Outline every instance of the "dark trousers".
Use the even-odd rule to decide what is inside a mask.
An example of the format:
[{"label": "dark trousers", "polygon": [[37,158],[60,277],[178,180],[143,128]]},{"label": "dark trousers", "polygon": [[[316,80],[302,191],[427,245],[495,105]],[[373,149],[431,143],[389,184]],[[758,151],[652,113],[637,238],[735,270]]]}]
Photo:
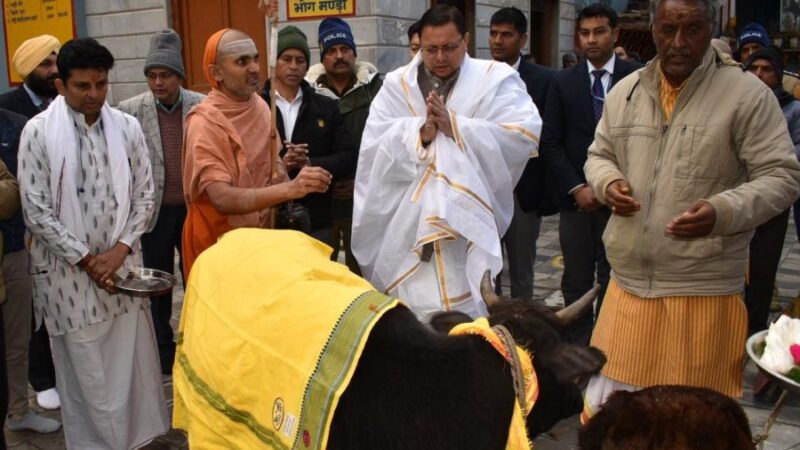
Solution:
[{"label": "dark trousers", "polygon": [[[0,431],[3,430],[8,412],[8,399],[9,395],[8,388],[7,374],[4,333],[3,325],[2,308],[0,308]],[[0,450],[6,450],[6,445],[4,433],[0,433]]]},{"label": "dark trousers", "polygon": [[337,260],[340,249],[344,251],[345,255],[345,261],[350,271],[357,275],[361,276],[360,268],[351,250],[352,219],[334,219],[333,226],[331,243],[333,244],[333,250],[331,260],[335,261]]},{"label": "dark trousers", "polygon": [[[185,205],[162,205],[154,229],[150,232],[143,235],[141,240],[144,263],[146,267],[174,273],[174,257],[176,248],[181,255],[181,248],[182,230],[187,212]],[[172,293],[164,295],[151,297],[151,309],[156,336],[161,366],[163,374],[171,374],[175,355],[175,347],[174,336],[170,321],[172,313]],[[185,286],[185,274],[181,275]]]},{"label": "dark trousers", "polygon": [[605,207],[594,211],[561,211],[559,222],[559,238],[563,256],[564,268],[561,287],[566,305],[572,304],[593,287],[596,283],[602,286],[597,298],[594,314],[589,310],[568,328],[567,336],[570,341],[577,344],[588,344],[594,324],[594,319],[599,313],[610,276],[610,267],[606,257],[602,236],[611,213]]},{"label": "dark trousers", "polygon": [[[542,219],[534,212],[524,212],[520,207],[515,195],[515,202],[514,214],[509,227],[502,239],[502,243],[507,255],[510,284],[510,294],[512,298],[532,300],[534,291],[534,268],[536,256],[536,242],[538,238]],[[500,284],[501,274],[497,274],[495,289],[497,294],[502,295],[501,282]]]},{"label": "dark trousers", "polygon": [[798,237],[798,241],[800,241],[800,200],[797,200],[794,204],[793,209],[793,213],[796,231],[797,237]]},{"label": "dark trousers", "polygon": [[45,324],[43,322],[37,331],[35,327],[35,316],[32,315],[32,330],[29,348],[28,380],[35,391],[40,392],[56,387],[56,383],[55,372],[50,344],[49,334]]},{"label": "dark trousers", "polygon": [[788,226],[789,209],[783,212],[756,228],[749,249],[749,282],[746,286],[744,298],[748,313],[748,324],[749,334],[767,329],[768,316],[784,241]]}]

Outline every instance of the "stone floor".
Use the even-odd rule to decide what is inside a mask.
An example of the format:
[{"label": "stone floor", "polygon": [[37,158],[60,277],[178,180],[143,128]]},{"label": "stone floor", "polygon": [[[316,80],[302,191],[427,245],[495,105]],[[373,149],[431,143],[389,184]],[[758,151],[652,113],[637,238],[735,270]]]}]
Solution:
[{"label": "stone floor", "polygon": [[[537,245],[538,251],[535,267],[535,297],[556,305],[563,303],[559,291],[562,267],[558,237],[558,217],[549,217],[544,220]],[[782,412],[773,426],[763,446],[764,450],[781,450],[800,449],[800,395],[790,395]],[[793,223],[790,223],[777,281],[780,301],[784,304],[791,302],[800,292],[800,251]],[[771,411],[777,395],[756,398],[753,394],[752,387],[755,374],[754,364],[748,361],[745,370],[745,395],[740,401],[749,419],[754,435],[760,432]],[[566,450],[577,449],[577,433],[580,426],[576,416],[560,423],[548,433],[535,439],[536,450]],[[59,432],[47,435],[39,435],[28,432],[13,432],[5,431],[8,447],[15,450],[40,449],[52,450],[65,448],[63,434]],[[153,450],[184,449],[173,434],[148,447]],[[176,325],[179,316],[183,295],[182,288],[175,291],[173,317]],[[165,377],[164,386],[170,409],[172,405],[172,384],[170,378]],[[43,413],[48,417],[59,418],[59,411]],[[508,293],[508,279],[504,280],[504,289]],[[32,397],[31,403],[35,409],[40,410]]]}]

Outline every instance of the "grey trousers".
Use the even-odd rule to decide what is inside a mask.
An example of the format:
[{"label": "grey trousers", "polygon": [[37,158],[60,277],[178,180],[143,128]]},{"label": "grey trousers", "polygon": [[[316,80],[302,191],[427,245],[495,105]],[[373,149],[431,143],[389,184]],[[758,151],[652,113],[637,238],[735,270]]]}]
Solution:
[{"label": "grey trousers", "polygon": [[9,253],[3,256],[2,265],[2,272],[6,282],[7,301],[2,305],[3,311],[3,322],[5,337],[9,401],[8,414],[17,417],[25,414],[29,409],[27,396],[28,382],[28,371],[29,345],[31,334],[32,296],[32,283],[31,276],[28,271],[28,251],[24,249],[19,251]]}]

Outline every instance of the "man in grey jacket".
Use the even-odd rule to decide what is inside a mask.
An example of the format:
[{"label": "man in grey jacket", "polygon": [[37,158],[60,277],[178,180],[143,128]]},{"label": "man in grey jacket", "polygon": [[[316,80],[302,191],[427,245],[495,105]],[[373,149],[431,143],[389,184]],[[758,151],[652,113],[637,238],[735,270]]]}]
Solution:
[{"label": "man in grey jacket", "polygon": [[[767,328],[768,316],[783,244],[788,224],[789,208],[757,227],[750,243],[749,270],[749,281],[745,289],[745,301],[748,311],[749,335]],[[796,155],[800,155],[800,102],[784,89],[782,84],[783,72],[783,53],[778,47],[769,46],[756,49],[745,62],[745,69],[754,74],[774,92],[786,119]],[[797,203],[795,207],[796,226],[800,226],[799,220]]]},{"label": "man in grey jacket", "polygon": [[[119,109],[137,118],[145,134],[155,185],[155,207],[146,232],[141,239],[144,265],[148,267],[173,273],[175,249],[180,254],[182,230],[186,215],[186,209],[182,186],[182,155],[184,119],[194,105],[201,102],[205,96],[180,87],[185,74],[181,51],[181,40],[177,33],[169,28],[156,33],[151,39],[149,52],[145,62],[144,71],[150,90],[120,103]],[[151,308],[158,344],[162,373],[171,375],[175,351],[172,329],[170,325],[172,301],[171,294],[151,298]]]}]

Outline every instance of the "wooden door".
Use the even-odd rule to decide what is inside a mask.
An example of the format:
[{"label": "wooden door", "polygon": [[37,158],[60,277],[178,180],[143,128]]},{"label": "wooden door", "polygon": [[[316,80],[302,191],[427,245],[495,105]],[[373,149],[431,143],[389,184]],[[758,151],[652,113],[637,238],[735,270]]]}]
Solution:
[{"label": "wooden door", "polygon": [[554,37],[558,36],[557,27],[558,20],[557,13],[557,0],[531,0],[530,19],[529,48],[530,54],[534,56],[536,63],[555,68],[559,68],[558,61],[554,61],[552,50],[554,46]]},{"label": "wooden door", "polygon": [[184,85],[188,89],[206,93],[210,90],[202,63],[205,45],[209,37],[215,32],[223,28],[233,28],[241,30],[251,36],[256,44],[260,55],[261,77],[262,83],[267,77],[265,18],[257,9],[255,1],[229,0],[171,0],[172,26],[182,36],[184,49],[183,55],[187,78]]}]

